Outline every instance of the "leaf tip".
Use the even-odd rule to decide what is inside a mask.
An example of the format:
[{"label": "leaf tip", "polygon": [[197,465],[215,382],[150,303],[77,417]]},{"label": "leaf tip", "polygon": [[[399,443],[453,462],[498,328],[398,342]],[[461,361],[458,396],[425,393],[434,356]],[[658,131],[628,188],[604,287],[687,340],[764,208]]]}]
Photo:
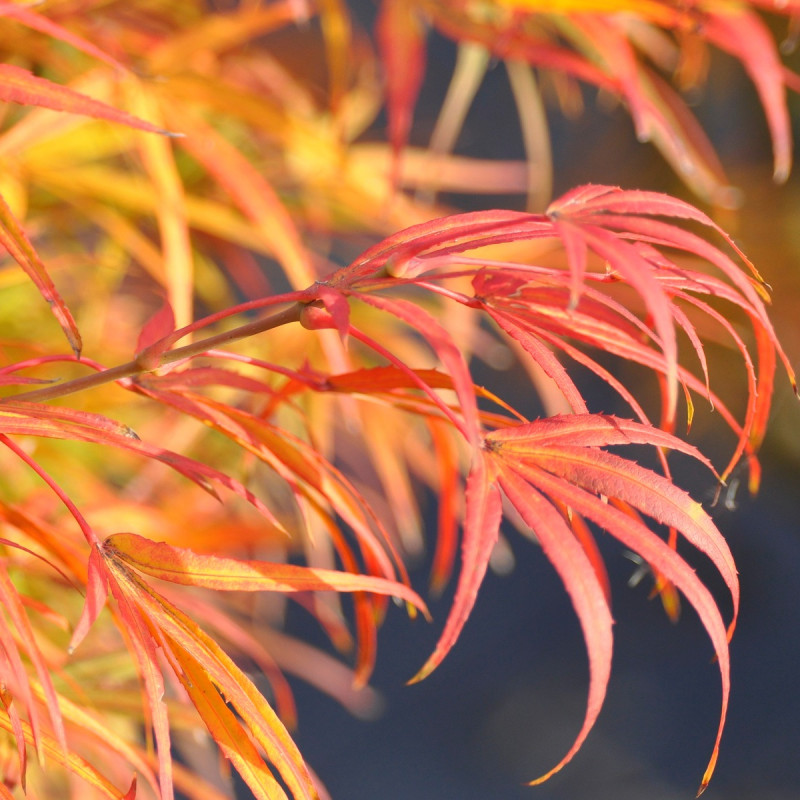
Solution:
[{"label": "leaf tip", "polygon": [[429,659],[417,673],[405,684],[409,686],[420,682],[426,678],[435,670],[437,663],[434,659]]},{"label": "leaf tip", "polygon": [[702,779],[696,795],[696,798],[701,796],[705,791],[709,784],[712,776],[716,767],[719,751],[719,745],[718,742],[714,749],[712,755]]},{"label": "leaf tip", "polygon": [[773,181],[777,184],[782,185],[786,183],[789,177],[791,170],[791,165],[787,162],[776,163],[773,173]]}]

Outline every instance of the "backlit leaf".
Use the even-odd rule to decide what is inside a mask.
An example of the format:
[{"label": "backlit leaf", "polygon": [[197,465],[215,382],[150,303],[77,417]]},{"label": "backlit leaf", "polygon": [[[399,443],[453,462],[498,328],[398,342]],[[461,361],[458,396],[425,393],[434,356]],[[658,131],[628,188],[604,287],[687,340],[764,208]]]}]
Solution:
[{"label": "backlit leaf", "polygon": [[590,493],[576,487],[572,484],[535,467],[522,467],[519,471],[531,484],[552,497],[557,498],[602,527],[656,568],[685,595],[698,614],[711,639],[720,671],[722,687],[722,697],[720,721],[710,760],[701,782],[700,793],[707,786],[716,765],[720,741],[727,713],[730,690],[730,664],[727,632],[713,597],[684,559],[644,525]]},{"label": "backlit leaf", "polygon": [[427,614],[427,609],[421,598],[406,585],[378,577],[264,561],[249,561],[202,554],[161,542],[157,543],[133,533],[119,533],[106,539],[104,547],[113,551],[117,557],[142,572],[171,582],[226,591],[343,591],[348,592],[363,591],[402,598]]},{"label": "backlit leaf", "polygon": [[535,535],[545,555],[550,560],[569,594],[581,625],[589,657],[590,681],[586,715],[581,729],[572,746],[558,764],[532,783],[537,784],[546,780],[565,765],[579,749],[595,722],[602,706],[611,670],[612,642],[612,619],[604,587],[599,581],[593,564],[582,546],[572,533],[561,514],[534,488],[511,469],[501,469],[499,479],[500,487]]},{"label": "backlit leaf", "polygon": [[497,541],[502,512],[500,495],[496,482],[496,466],[478,453],[474,459],[467,481],[466,492],[466,507],[462,540],[461,569],[454,599],[443,631],[433,653],[411,681],[415,682],[424,679],[439,665],[455,643],[474,605],[479,588],[487,569],[492,550]]}]

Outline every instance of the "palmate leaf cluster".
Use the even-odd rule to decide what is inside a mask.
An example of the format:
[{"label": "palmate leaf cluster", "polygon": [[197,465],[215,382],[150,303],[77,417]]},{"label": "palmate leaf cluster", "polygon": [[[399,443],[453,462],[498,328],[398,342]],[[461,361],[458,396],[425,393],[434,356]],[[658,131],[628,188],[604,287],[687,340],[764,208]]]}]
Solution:
[{"label": "palmate leaf cluster", "polygon": [[[438,644],[415,678],[431,673],[455,644],[477,598],[505,513],[540,546],[563,582],[581,624],[589,656],[590,682],[585,722],[572,747],[542,781],[574,756],[600,712],[612,665],[610,586],[595,538],[602,529],[649,563],[668,613],[677,614],[679,592],[697,612],[712,642],[723,686],[720,724],[701,790],[713,773],[730,691],[728,643],[740,604],[737,573],[725,541],[702,506],[671,481],[669,452],[703,463],[722,484],[742,459],[758,487],[757,449],[763,437],[778,363],[794,378],[767,315],[768,289],[753,265],[707,213],[663,194],[587,184],[551,201],[544,95],[573,108],[587,84],[623,102],[641,139],[652,139],[699,199],[724,206],[732,197],[722,167],[679,92],[703,79],[710,47],[738,57],[756,84],[773,140],[776,178],[789,174],[791,146],[785,92],[798,81],[781,63],[761,11],[792,15],[800,3],[382,0],[374,34],[363,29],[343,0],[245,2],[218,10],[200,2],[52,0],[35,5],[1,2],[0,240],[8,254],[2,269],[0,572],[1,797],[224,797],[226,768],[214,779],[185,765],[224,756],[258,798],[323,798],[326,791],[291,740],[295,711],[286,673],[308,679],[358,713],[369,714],[378,627],[396,599],[411,615],[429,616],[420,588],[409,585],[407,559],[432,547],[435,591],[457,575],[454,600]],[[463,119],[491,58],[504,60],[520,111],[528,164],[486,162],[450,155]],[[433,29],[459,43],[455,73],[428,151],[407,147]],[[551,414],[531,419],[497,389],[476,384],[471,368],[499,350],[517,355]],[[699,401],[711,406],[733,435],[730,459],[717,467],[677,435]],[[460,214],[436,201],[436,191],[502,192],[510,182],[528,195],[530,211],[491,210]],[[747,392],[741,409],[714,392],[703,346],[708,337],[733,348]],[[734,615],[728,620],[676,545],[681,538],[711,561],[729,590]],[[337,657],[281,632],[287,603],[296,603],[318,621]],[[609,384],[628,414],[595,413],[573,375],[573,365]],[[652,373],[661,399],[656,413],[611,370],[609,357]],[[440,496],[438,530],[423,532],[419,487]],[[365,141],[382,107],[389,118],[386,144]],[[270,686],[268,701],[240,664],[256,664]],[[657,469],[636,463],[642,444],[653,448]]]}]

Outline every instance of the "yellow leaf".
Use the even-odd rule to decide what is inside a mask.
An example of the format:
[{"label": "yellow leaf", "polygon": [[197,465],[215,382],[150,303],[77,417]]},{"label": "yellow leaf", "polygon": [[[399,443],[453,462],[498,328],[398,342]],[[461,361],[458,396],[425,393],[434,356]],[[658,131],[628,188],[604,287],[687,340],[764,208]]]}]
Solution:
[{"label": "yellow leaf", "polygon": [[245,560],[196,553],[188,549],[173,546],[163,542],[157,543],[133,533],[119,533],[108,537],[104,544],[105,552],[146,574],[175,583],[227,591],[278,591],[282,592],[313,591],[367,592],[398,597],[410,603],[427,615],[426,605],[416,592],[402,583],[374,576],[263,561]]}]

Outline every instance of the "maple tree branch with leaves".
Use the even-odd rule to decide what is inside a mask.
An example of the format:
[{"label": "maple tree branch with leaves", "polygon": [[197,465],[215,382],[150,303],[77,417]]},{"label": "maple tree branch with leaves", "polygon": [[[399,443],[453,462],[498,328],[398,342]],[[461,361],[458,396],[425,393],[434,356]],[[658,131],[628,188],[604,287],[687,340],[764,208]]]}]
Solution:
[{"label": "maple tree branch with leaves", "polygon": [[[434,548],[431,588],[436,593],[458,572],[453,601],[434,650],[412,680],[426,678],[458,644],[508,517],[535,539],[569,594],[586,643],[590,674],[584,724],[564,755],[536,784],[566,766],[587,738],[605,701],[613,650],[610,581],[595,536],[603,529],[649,564],[667,613],[677,617],[679,593],[694,608],[711,641],[721,681],[721,715],[700,792],[714,771],[731,692],[729,643],[739,613],[739,582],[730,549],[705,508],[671,480],[670,452],[699,461],[721,486],[744,459],[753,491],[779,363],[796,392],[794,373],[769,318],[769,288],[744,253],[713,219],[735,196],[712,146],[677,91],[702,79],[709,47],[734,54],[755,83],[773,139],[775,178],[786,179],[792,162],[786,88],[800,83],[782,64],[760,9],[794,15],[800,2],[588,2],[381,0],[374,38],[364,33],[348,3],[281,0],[210,11],[203,3],[84,2],[80,5],[0,3],[4,40],[0,70],[0,242],[9,255],[1,274],[7,312],[0,372],[0,456],[8,481],[0,502],[0,719],[3,772],[0,796],[13,798],[33,784],[40,796],[134,798],[217,800],[222,790],[174,757],[189,729],[204,755],[222,753],[258,799],[310,800],[328,795],[290,736],[296,713],[285,672],[298,673],[355,710],[368,704],[380,625],[396,601],[411,616],[431,617],[407,565],[426,545]],[[552,180],[540,87],[550,86],[563,109],[581,100],[583,83],[624,102],[640,140],[651,140],[709,212],[658,192],[585,184],[542,206]],[[511,164],[530,210],[487,209],[462,214],[437,199],[437,188],[503,190],[510,167],[453,156],[450,152],[491,59],[506,62],[531,164]],[[427,153],[408,147],[432,30],[456,41],[460,57]],[[473,368],[498,344],[515,355],[553,413],[530,418],[496,388],[476,384]],[[729,460],[719,469],[677,433],[699,399],[713,408],[734,436]],[[705,342],[724,340],[741,363],[746,398],[741,410],[712,387]],[[280,631],[288,602],[311,614],[340,660]],[[730,620],[677,545],[682,539],[711,562],[731,596]],[[629,415],[595,413],[570,364],[607,383]],[[660,396],[657,411],[609,365],[608,357],[652,374]],[[418,497],[420,485],[440,498],[436,531],[427,531]],[[389,118],[385,143],[363,141],[383,106]],[[241,657],[258,664],[271,689],[270,701],[240,665]],[[629,451],[652,446],[658,468],[644,467]],[[248,599],[260,592],[275,600],[262,616]],[[299,65],[292,51],[315,56]]]}]

